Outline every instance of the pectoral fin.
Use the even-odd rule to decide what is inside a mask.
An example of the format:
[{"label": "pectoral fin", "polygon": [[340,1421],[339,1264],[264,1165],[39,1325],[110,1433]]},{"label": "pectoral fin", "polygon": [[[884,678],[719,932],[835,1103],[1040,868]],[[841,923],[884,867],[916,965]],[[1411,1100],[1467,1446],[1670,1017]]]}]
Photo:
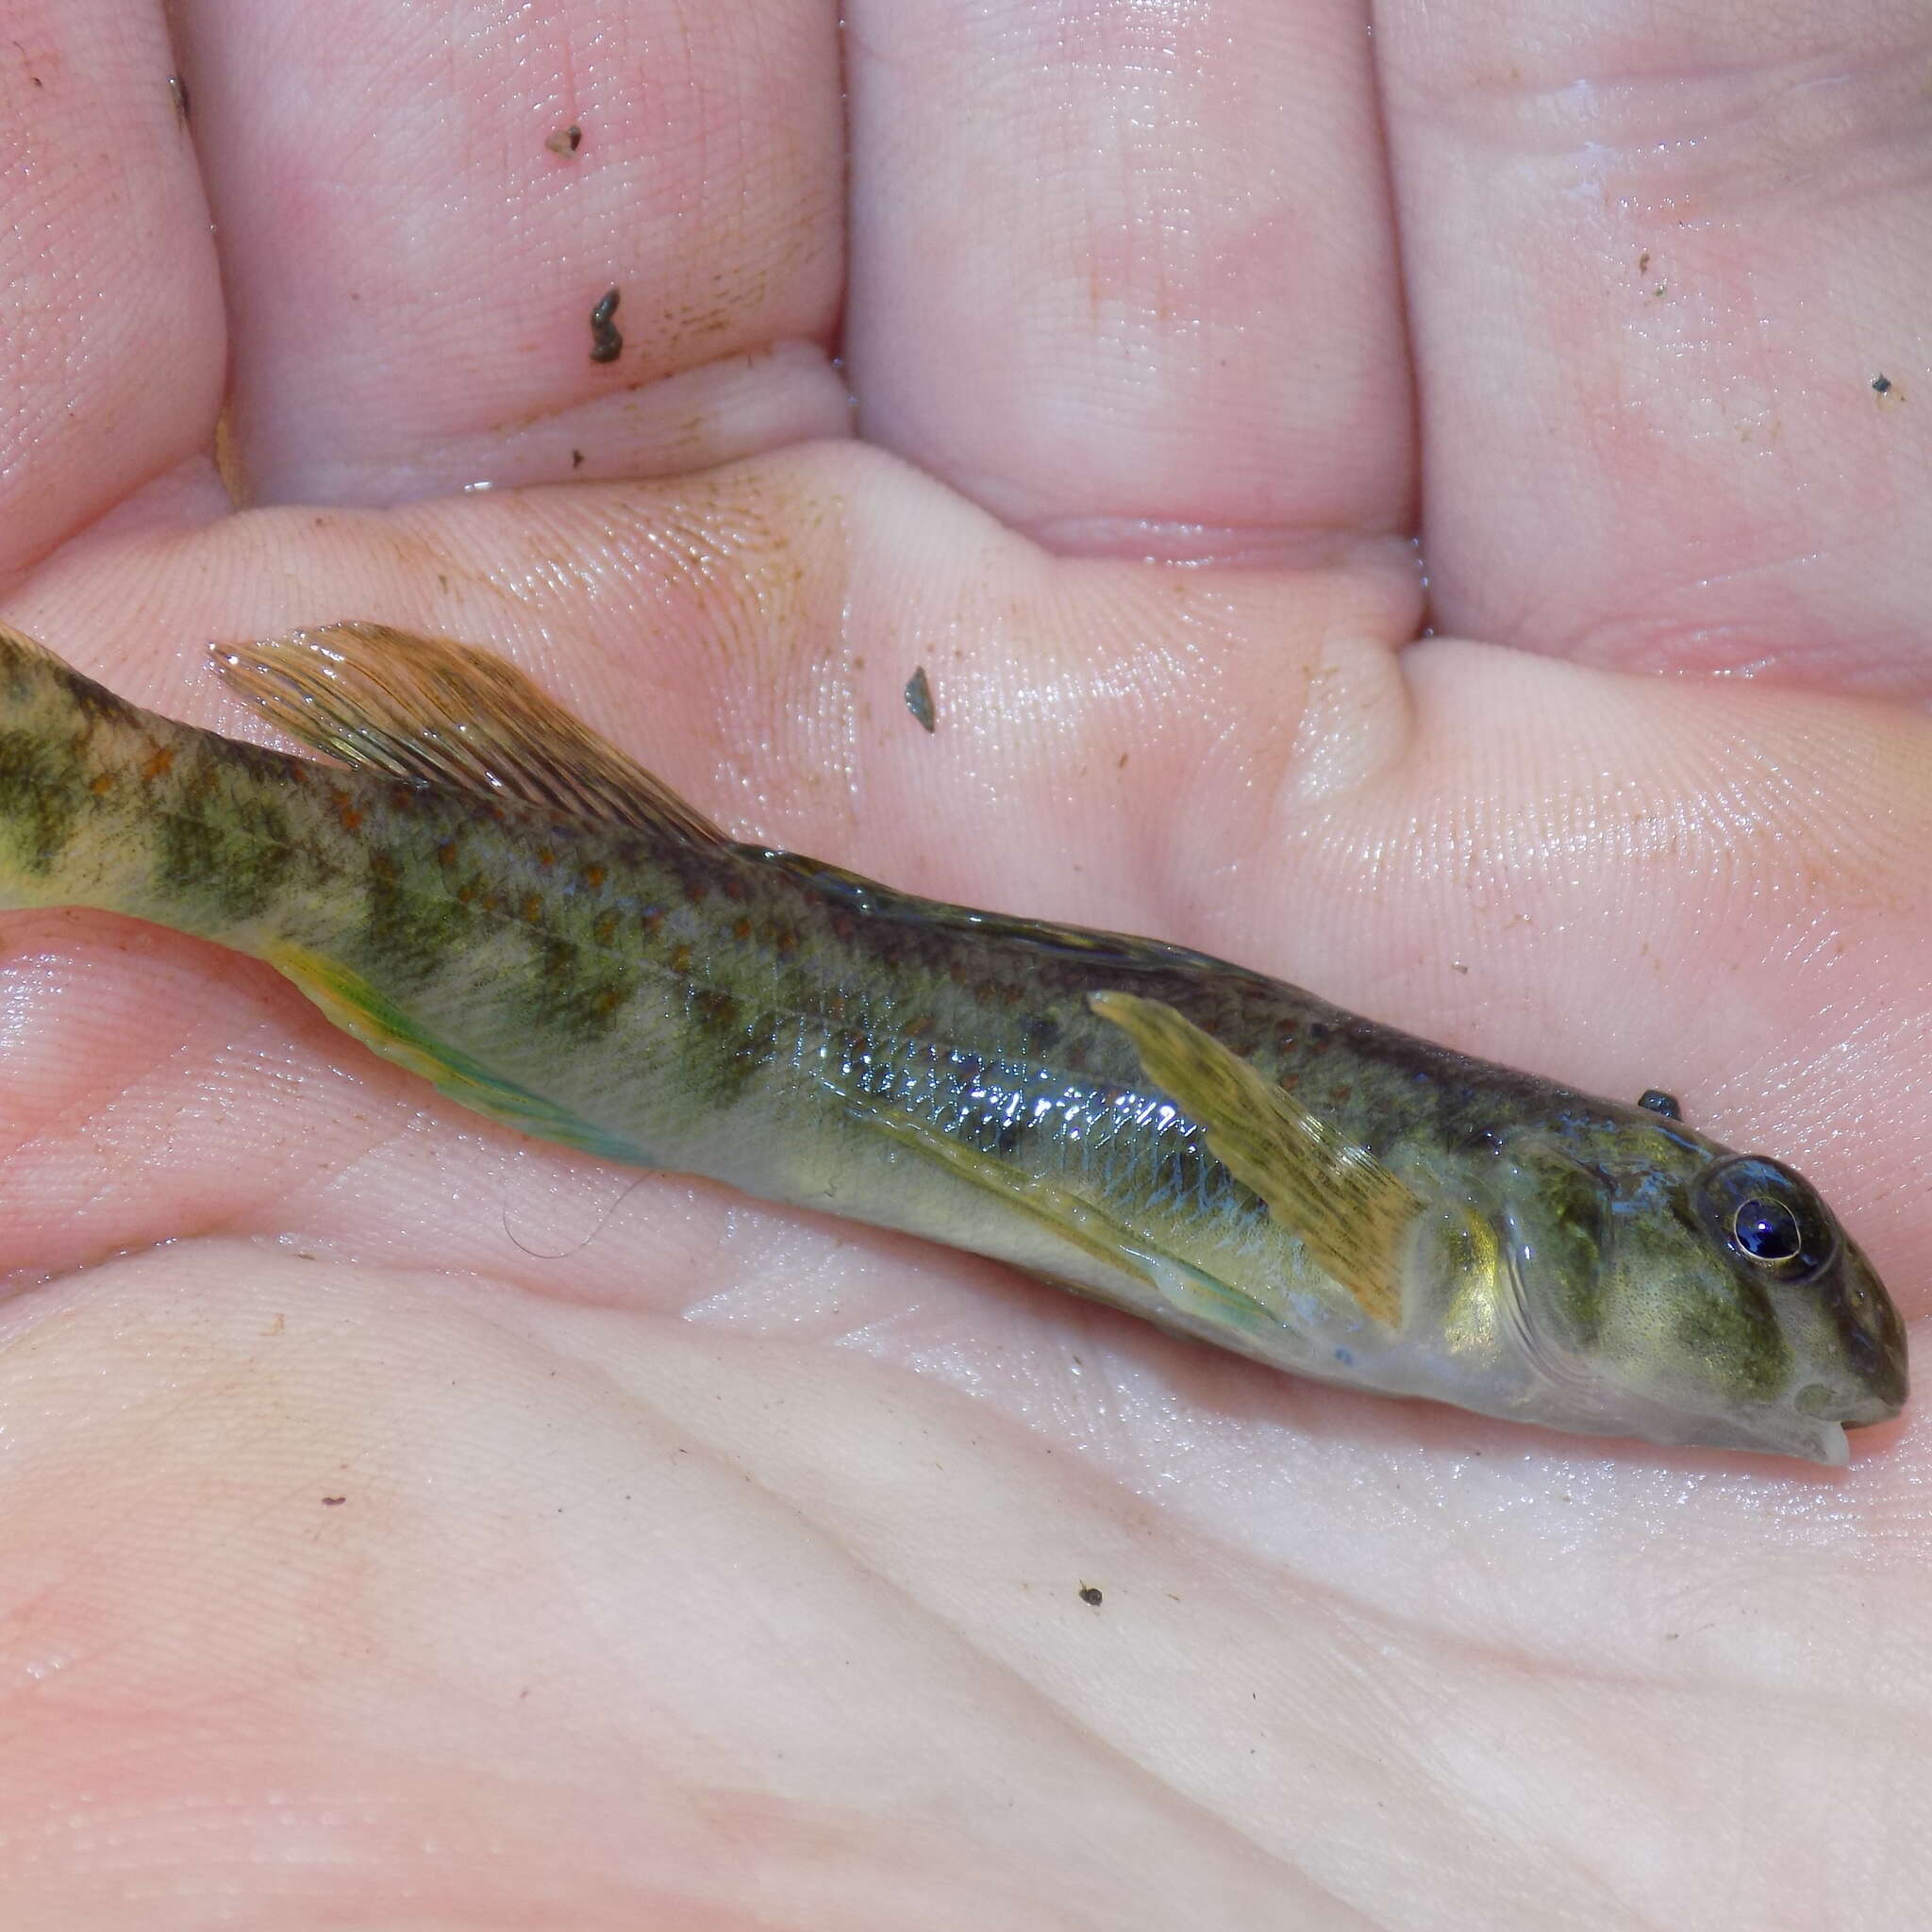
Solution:
[{"label": "pectoral fin", "polygon": [[489,1071],[465,1053],[438,1041],[353,970],[292,945],[271,949],[265,957],[338,1026],[379,1054],[428,1081],[464,1107],[523,1131],[604,1158],[638,1165],[651,1164],[641,1152],[540,1095]]},{"label": "pectoral fin", "polygon": [[1288,1092],[1171,1007],[1126,993],[1107,991],[1090,995],[1091,1008],[1129,1035],[1148,1077],[1205,1129],[1212,1154],[1265,1201],[1275,1219],[1297,1234],[1317,1264],[1345,1287],[1371,1319],[1392,1327],[1401,1320],[1401,1264],[1411,1223],[1424,1205],[1406,1184],[1370,1154],[1300,1106]]},{"label": "pectoral fin", "polygon": [[1245,1330],[1280,1325],[1278,1316],[1232,1287],[1156,1248],[1144,1237],[1125,1227],[1090,1201],[1044,1177],[1029,1174],[953,1138],[902,1109],[866,1107],[854,1109],[903,1149],[921,1155],[1104,1264],[1134,1275],[1155,1289],[1170,1307],[1200,1324]]}]

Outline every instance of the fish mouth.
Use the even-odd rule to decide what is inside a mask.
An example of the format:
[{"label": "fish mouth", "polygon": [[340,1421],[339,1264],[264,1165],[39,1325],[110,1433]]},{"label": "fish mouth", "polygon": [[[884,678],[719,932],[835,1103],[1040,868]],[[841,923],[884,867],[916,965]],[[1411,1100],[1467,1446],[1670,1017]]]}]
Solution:
[{"label": "fish mouth", "polygon": [[1842,1468],[1849,1464],[1849,1447],[1845,1428],[1841,1423],[1821,1423],[1813,1424],[1804,1446],[1779,1445],[1783,1453],[1802,1457],[1828,1467]]}]

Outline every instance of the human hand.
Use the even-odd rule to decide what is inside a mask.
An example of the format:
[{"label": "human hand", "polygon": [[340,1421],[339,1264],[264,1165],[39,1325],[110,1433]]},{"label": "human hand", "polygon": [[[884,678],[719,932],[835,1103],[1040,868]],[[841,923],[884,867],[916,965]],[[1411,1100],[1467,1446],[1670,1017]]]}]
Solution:
[{"label": "human hand", "polygon": [[[1265,5],[853,4],[841,81],[831,9],[794,0],[476,11],[362,1],[181,9],[192,127],[176,125],[158,12],[122,0],[26,0],[8,48],[8,618],[127,696],[197,722],[255,730],[205,671],[204,641],[364,616],[499,648],[714,817],[921,892],[1196,943],[1434,1038],[1614,1094],[1670,1087],[1697,1126],[1807,1170],[1916,1315],[1925,1223],[1928,455],[1924,58],[1902,7],[1862,18],[1413,8],[1378,18]],[[8,1715],[0,1894],[9,1929],[328,1924],[1081,1928],[1905,1924],[1924,1886],[1910,1805],[1925,1548],[1913,1421],[1857,1438],[1849,1474],[1552,1436],[1287,1380],[951,1254],[518,1141],[365,1056],[257,966],[125,921],[57,912],[0,924],[0,1227],[18,1285],[0,1333]],[[232,471],[257,508],[232,514],[211,456],[226,371]],[[615,284],[623,355],[592,364],[589,308]],[[900,697],[922,664],[938,698],[928,737]]]}]

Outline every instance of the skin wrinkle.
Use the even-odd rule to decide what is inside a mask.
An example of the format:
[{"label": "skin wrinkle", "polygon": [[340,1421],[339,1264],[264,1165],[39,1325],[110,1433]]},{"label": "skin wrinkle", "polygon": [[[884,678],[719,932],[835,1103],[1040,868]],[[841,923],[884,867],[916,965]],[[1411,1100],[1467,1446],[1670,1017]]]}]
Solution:
[{"label": "skin wrinkle", "polygon": [[[1197,1798],[1134,1760],[1117,1741],[1103,1736],[1037,1680],[1026,1676],[1016,1662],[1000,1656],[911,1590],[871,1563],[835,1524],[829,1512],[810,1512],[788,1491],[770,1487],[729,1455],[713,1450],[713,1458],[720,1466],[732,1468],[762,1497],[781,1507],[811,1528],[820,1542],[829,1542],[856,1572],[879,1586],[917,1618],[942,1630],[1005,1684],[1024,1689],[1035,1704],[1043,1705],[1070,1740],[1085,1740],[1130,1786],[1160,1792],[1177,1808],[1281,1867],[1317,1897],[1346,1903],[1282,1854],[1239,1824],[1218,1817]],[[1370,1925],[1373,1922],[1351,1907],[1349,1919],[1333,1924]],[[694,1432],[682,1421],[674,1428],[667,1424],[663,1433],[686,1436]],[[1089,1478],[1089,1487],[1097,1491],[1107,1486],[1103,1478]]]}]

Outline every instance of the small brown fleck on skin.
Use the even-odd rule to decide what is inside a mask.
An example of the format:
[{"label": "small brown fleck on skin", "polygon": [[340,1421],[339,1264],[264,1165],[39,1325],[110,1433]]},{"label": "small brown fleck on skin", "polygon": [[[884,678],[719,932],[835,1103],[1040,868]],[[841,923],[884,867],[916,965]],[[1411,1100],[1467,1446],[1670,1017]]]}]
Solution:
[{"label": "small brown fleck on skin", "polygon": [[175,111],[177,126],[186,128],[191,115],[191,96],[185,81],[177,75],[169,75],[167,85]]},{"label": "small brown fleck on skin", "polygon": [[1637,265],[1638,272],[1641,275],[1647,270],[1651,258],[1651,251],[1644,249],[1640,255]]},{"label": "small brown fleck on skin", "polygon": [[1103,1591],[1097,1587],[1083,1583],[1079,1586],[1078,1593],[1082,1602],[1091,1607],[1099,1607],[1103,1601]]},{"label": "small brown fleck on skin", "polygon": [[574,124],[565,128],[555,131],[546,138],[545,144],[547,150],[559,156],[568,156],[576,153],[581,143],[582,132],[580,125]]},{"label": "small brown fleck on skin", "polygon": [[1117,770],[1124,770],[1128,764],[1129,753],[1124,752],[1119,758],[1117,765]]},{"label": "small brown fleck on skin", "polygon": [[140,776],[143,783],[151,783],[169,774],[174,765],[175,754],[172,747],[158,746],[141,768]]},{"label": "small brown fleck on skin", "polygon": [[571,465],[573,470],[580,469],[585,461],[584,452],[580,449],[574,448],[571,452]]},{"label": "small brown fleck on skin", "polygon": [[681,975],[689,974],[692,963],[692,953],[690,945],[681,943],[675,948],[671,956],[671,965],[673,972]]},{"label": "small brown fleck on skin", "polygon": [[342,1495],[333,1495],[320,1498],[324,1507],[337,1507],[345,1503],[346,1497]]},{"label": "small brown fleck on skin", "polygon": [[593,363],[606,364],[616,361],[622,353],[624,338],[614,325],[613,318],[620,302],[620,291],[613,286],[594,305],[590,317],[592,341],[590,358]]}]

